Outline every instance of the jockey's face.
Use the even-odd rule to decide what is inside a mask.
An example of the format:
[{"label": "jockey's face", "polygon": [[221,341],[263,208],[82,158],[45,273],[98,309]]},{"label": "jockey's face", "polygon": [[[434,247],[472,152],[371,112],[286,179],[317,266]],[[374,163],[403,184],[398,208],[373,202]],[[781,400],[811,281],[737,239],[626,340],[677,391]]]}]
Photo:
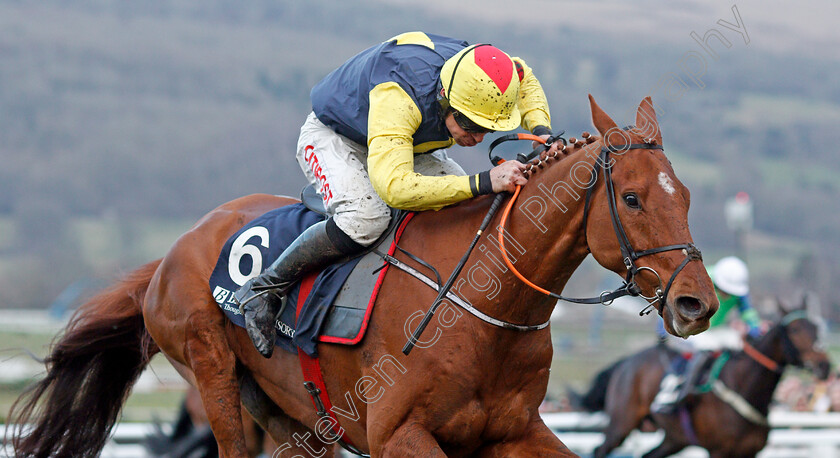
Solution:
[{"label": "jockey's face", "polygon": [[461,128],[455,120],[452,112],[449,112],[445,118],[445,123],[447,128],[455,141],[459,146],[470,147],[482,142],[486,133],[474,133],[468,132]]}]

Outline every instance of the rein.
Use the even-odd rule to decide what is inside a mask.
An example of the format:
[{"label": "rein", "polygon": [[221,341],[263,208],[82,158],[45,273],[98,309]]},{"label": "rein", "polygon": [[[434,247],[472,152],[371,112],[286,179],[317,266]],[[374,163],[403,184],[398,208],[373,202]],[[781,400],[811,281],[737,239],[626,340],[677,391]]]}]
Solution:
[{"label": "rein", "polygon": [[743,350],[745,354],[751,358],[756,362],[767,369],[772,372],[780,372],[780,367],[778,363],[762,353],[750,344],[744,340],[743,345]]},{"label": "rein", "polygon": [[[612,225],[617,238],[627,274],[623,285],[611,292],[606,291],[597,297],[587,298],[569,298],[542,288],[525,278],[513,265],[509,259],[504,244],[504,234],[506,220],[522,187],[518,187],[503,213],[498,238],[503,258],[506,264],[521,281],[530,287],[553,298],[573,303],[610,305],[614,299],[625,296],[643,297],[649,304],[640,312],[640,316],[650,313],[649,309],[659,302],[664,305],[669,291],[677,276],[690,261],[702,261],[702,253],[691,243],[670,245],[639,251],[634,250],[624,229],[618,214],[610,161],[610,154],[614,152],[625,152],[633,149],[664,150],[663,145],[656,145],[651,139],[649,143],[602,146],[599,157],[593,167],[594,180],[587,190],[585,202],[583,223],[585,236],[593,186],[594,186],[603,163],[605,190],[607,194]],[[646,266],[637,266],[635,261],[644,256],[673,250],[681,250],[685,256],[682,262],[672,274],[663,290],[662,277],[653,269]],[[635,278],[641,271],[649,271],[657,277],[659,285],[652,297],[644,296]]]}]

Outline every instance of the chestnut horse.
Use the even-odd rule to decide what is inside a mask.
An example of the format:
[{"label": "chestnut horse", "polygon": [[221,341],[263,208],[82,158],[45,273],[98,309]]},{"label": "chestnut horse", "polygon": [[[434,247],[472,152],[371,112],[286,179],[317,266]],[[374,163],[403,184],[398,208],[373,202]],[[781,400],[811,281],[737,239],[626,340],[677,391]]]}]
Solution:
[{"label": "chestnut horse", "polygon": [[[691,444],[706,448],[712,458],[733,456],[746,457],[754,456],[766,446],[770,427],[766,423],[769,406],[785,367],[789,365],[808,368],[820,379],[826,379],[830,371],[830,362],[818,339],[818,328],[804,309],[785,309],[779,304],[782,318],[752,345],[746,343],[744,351],[733,352],[720,370],[718,380],[727,388],[706,390],[701,394],[690,395],[683,406],[669,414],[651,412],[650,406],[659,389],[666,368],[672,358],[676,357],[676,352],[661,344],[644,350],[621,360],[598,374],[593,385],[584,397],[584,406],[589,410],[604,410],[611,419],[605,431],[605,441],[592,453],[596,457],[605,457],[648,417],[666,433],[663,442],[643,456],[647,458],[671,456]],[[728,390],[735,393],[752,408],[742,406]]]},{"label": "chestnut horse", "polygon": [[[164,258],[141,267],[110,290],[81,307],[48,357],[46,377],[13,410],[12,421],[32,424],[30,432],[13,438],[15,449],[20,456],[93,456],[101,448],[130,388],[153,354],[160,350],[187,379],[198,388],[223,457],[246,456],[239,403],[243,402],[280,447],[274,456],[320,456],[335,444],[334,421],[317,416],[295,354],[279,350],[266,360],[253,347],[244,329],[230,325],[214,300],[207,283],[225,241],[244,224],[267,211],[296,202],[290,198],[254,194],[228,203],[210,212],[178,240]],[[399,351],[437,294],[435,290],[392,268],[380,289],[365,338],[357,346],[318,345],[321,367],[333,409],[347,440],[370,455],[387,457],[480,456],[489,457],[573,455],[539,417],[538,409],[547,389],[552,352],[550,327],[528,332],[487,324],[448,304],[443,306],[408,357]],[[651,100],[647,97],[637,109],[636,128],[622,129],[590,98],[593,121],[602,137],[568,147],[562,159],[544,157],[532,163],[529,183],[523,187],[505,229],[506,249],[520,275],[539,286],[558,292],[589,253],[603,266],[630,280],[627,288],[652,299],[669,333],[685,337],[705,330],[718,305],[711,281],[693,244],[687,221],[689,194],[662,151],[662,140]],[[547,323],[557,300],[527,285],[500,261],[496,231],[485,231],[453,290],[478,310],[501,321],[530,327]],[[400,240],[401,247],[421,257],[445,274],[453,271],[490,207],[493,197],[476,198],[439,211],[417,213]],[[396,258],[422,268],[400,253]]]}]

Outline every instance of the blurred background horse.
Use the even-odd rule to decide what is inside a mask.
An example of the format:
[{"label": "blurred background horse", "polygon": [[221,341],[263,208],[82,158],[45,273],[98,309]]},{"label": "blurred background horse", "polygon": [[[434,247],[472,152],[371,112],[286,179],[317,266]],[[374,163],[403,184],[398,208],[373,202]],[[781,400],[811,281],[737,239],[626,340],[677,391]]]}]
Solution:
[{"label": "blurred background horse", "polygon": [[591,411],[604,411],[609,417],[604,443],[593,452],[595,457],[604,457],[621,444],[634,429],[640,429],[647,419],[666,433],[661,444],[644,455],[648,458],[669,456],[692,444],[708,449],[711,457],[754,456],[766,445],[770,428],[766,420],[774,392],[787,365],[806,368],[822,381],[829,376],[830,362],[820,341],[819,317],[809,316],[805,308],[785,308],[780,301],[778,319],[766,333],[753,343],[745,342],[743,351],[721,354],[708,370],[708,377],[696,393],[691,395],[671,413],[652,411],[651,404],[659,391],[662,379],[673,359],[682,357],[678,352],[660,343],[618,361],[597,374],[589,390],[579,401],[582,407]]}]

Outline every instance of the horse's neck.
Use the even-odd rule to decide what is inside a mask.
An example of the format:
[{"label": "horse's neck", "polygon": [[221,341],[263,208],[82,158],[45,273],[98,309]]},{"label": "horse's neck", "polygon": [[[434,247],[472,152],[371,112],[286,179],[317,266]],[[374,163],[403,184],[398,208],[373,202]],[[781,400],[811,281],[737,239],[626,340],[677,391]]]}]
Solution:
[{"label": "horse's neck", "polygon": [[[535,283],[561,289],[588,253],[583,222],[587,188],[578,179],[592,169],[601,143],[592,143],[586,150],[595,152],[588,154],[582,149],[559,161],[552,161],[542,169],[535,169],[528,183],[523,189],[512,211],[507,230],[515,239],[520,241],[527,251],[517,269]],[[599,180],[595,187],[600,187],[603,180]]]},{"label": "horse's neck", "polygon": [[[586,198],[586,188],[578,183],[571,172],[577,168],[591,170],[597,156],[579,150],[560,161],[553,160],[533,173],[511,210],[505,230],[505,248],[515,259],[511,259],[516,269],[531,282],[543,288],[559,293],[589,252],[583,232],[584,205]],[[528,286],[509,271],[504,274],[512,280],[505,282],[511,290],[509,294],[517,302],[522,303],[523,307],[510,307],[511,303],[499,302],[512,321],[533,324],[538,320],[547,320],[556,301]],[[599,143],[593,143],[588,150],[597,152],[600,148]]]},{"label": "horse's neck", "polygon": [[[504,229],[505,251],[517,271],[534,284],[559,293],[588,253],[583,227],[583,212],[586,190],[574,182],[570,173],[574,167],[591,169],[600,149],[599,143],[592,143],[587,149],[596,153],[590,156],[581,148],[559,161],[553,160],[532,175],[513,206]],[[519,324],[534,325],[548,321],[556,301],[522,282],[505,264],[499,244],[499,223],[507,200],[495,217],[496,223],[487,228],[453,287],[453,291],[466,296],[478,310],[497,319]],[[462,253],[456,247],[466,247],[486,214],[491,199],[478,199],[442,210],[439,214],[424,211],[412,220],[414,228],[405,247],[410,250],[417,248],[417,254],[436,265],[454,263]],[[520,336],[529,336],[535,333],[521,333]],[[501,328],[486,328],[508,332]],[[603,179],[595,187],[602,186]],[[444,226],[450,231],[440,230]]]},{"label": "horse's neck", "polygon": [[[732,383],[737,383],[737,387],[732,387],[738,392],[751,404],[766,414],[773,397],[774,392],[781,378],[781,372],[770,370],[742,351],[737,364],[737,370],[733,371]],[[781,337],[778,329],[773,329],[764,336],[755,346],[756,350],[776,363],[780,369],[784,366],[784,354]]]}]

